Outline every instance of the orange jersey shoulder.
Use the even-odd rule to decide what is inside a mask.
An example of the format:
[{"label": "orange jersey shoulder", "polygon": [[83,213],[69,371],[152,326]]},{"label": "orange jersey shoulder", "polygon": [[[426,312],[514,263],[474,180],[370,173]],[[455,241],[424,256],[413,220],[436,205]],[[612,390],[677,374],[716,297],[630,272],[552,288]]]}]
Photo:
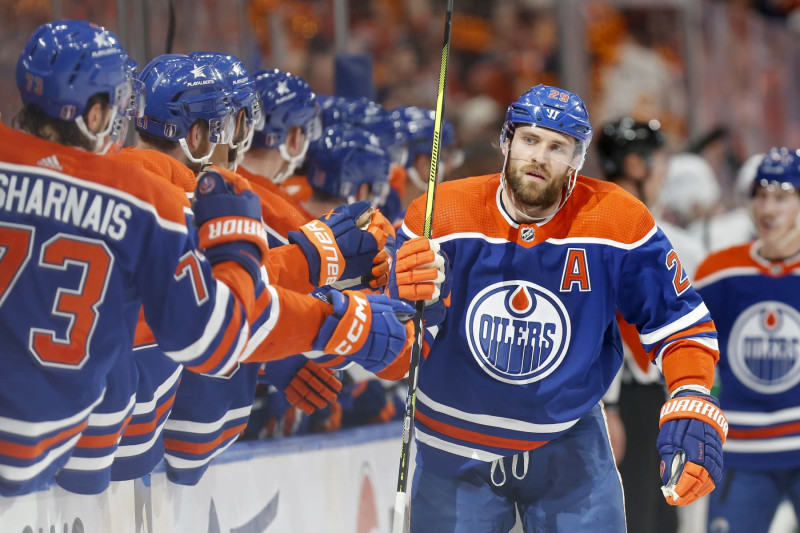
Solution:
[{"label": "orange jersey shoulder", "polygon": [[[584,238],[606,239],[626,243],[633,243],[644,237],[655,225],[653,217],[642,203],[616,185],[580,175],[572,194],[565,205],[550,222],[537,227],[535,241],[523,245],[529,246],[547,239]],[[458,233],[479,233],[490,238],[503,238],[516,241],[520,230],[511,226],[498,207],[500,175],[494,174],[445,182],[437,186],[434,211],[433,230],[435,237]],[[406,214],[405,225],[414,234],[421,236],[425,217],[426,199],[424,194],[412,202]]]},{"label": "orange jersey shoulder", "polygon": [[711,254],[705,258],[698,268],[695,277],[695,283],[699,283],[704,279],[720,271],[731,268],[744,267],[755,267],[756,265],[750,254],[750,250],[753,244],[752,242],[740,245],[718,251]]},{"label": "orange jersey shoulder", "polygon": [[76,178],[93,184],[112,188],[130,195],[155,207],[160,217],[171,222],[185,224],[186,220],[183,209],[186,204],[185,195],[164,180],[159,178],[139,165],[123,160],[97,154],[80,149],[55,143],[8,127],[0,123],[0,161],[15,164],[33,166],[49,171],[54,170],[67,176]]},{"label": "orange jersey shoulder", "polygon": [[237,172],[243,176],[247,180],[260,186],[271,193],[280,197],[287,202],[303,215],[308,220],[315,218],[308,213],[296,200],[278,185],[268,178],[252,172],[241,166],[239,166]]},{"label": "orange jersey shoulder", "polygon": [[603,239],[628,244],[638,241],[646,236],[655,226],[654,218],[644,204],[615,184],[579,175],[572,194],[563,210],[547,226],[546,230],[552,238],[571,238],[575,237]]},{"label": "orange jersey shoulder", "polygon": [[[499,183],[499,174],[494,174],[447,181],[437,185],[436,190],[432,228],[435,237],[441,237],[455,233],[481,233],[491,237],[501,238],[505,236],[495,219],[495,193]],[[416,235],[423,235],[426,205],[426,195],[424,194],[410,203],[405,216],[404,225]]]}]

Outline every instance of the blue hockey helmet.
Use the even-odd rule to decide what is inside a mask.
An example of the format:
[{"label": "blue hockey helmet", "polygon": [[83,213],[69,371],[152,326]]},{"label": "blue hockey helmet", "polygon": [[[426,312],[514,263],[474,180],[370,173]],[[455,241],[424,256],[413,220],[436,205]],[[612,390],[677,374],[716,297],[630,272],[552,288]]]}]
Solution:
[{"label": "blue hockey helmet", "polygon": [[[47,23],[36,29],[28,40],[17,62],[16,79],[22,101],[26,105],[32,104],[38,106],[48,117],[76,123],[83,134],[93,142],[95,150],[102,151],[108,148],[108,143],[104,144],[113,130],[120,125],[119,116],[126,116],[131,102],[132,84],[129,58],[116,35],[102,27],[83,20],[61,20]],[[94,134],[88,131],[81,116],[86,112],[89,99],[96,94],[106,94],[114,114],[105,131]]]},{"label": "blue hockey helmet", "polygon": [[778,187],[784,190],[795,190],[800,191],[800,150],[791,150],[785,147],[774,147],[764,157],[757,169],[755,177],[753,181],[753,193],[757,187]]},{"label": "blue hockey helmet", "polygon": [[575,139],[577,143],[572,166],[576,170],[582,167],[593,132],[588,113],[583,102],[576,94],[554,87],[543,85],[537,85],[530,89],[508,107],[504,124],[501,131],[499,142],[501,147],[505,147],[506,141],[510,141],[517,126],[521,124],[539,126],[567,135]]},{"label": "blue hockey helmet", "polygon": [[249,148],[256,127],[263,124],[263,115],[261,109],[260,99],[253,80],[242,62],[234,56],[220,53],[199,51],[190,53],[189,57],[200,63],[210,64],[222,73],[228,91],[231,95],[233,104],[237,111],[245,110],[245,130],[240,142],[231,148],[238,148],[244,151]]},{"label": "blue hockey helmet", "polygon": [[381,104],[363,97],[356,99],[346,99],[343,106],[345,110],[348,122],[352,125],[363,129],[377,136],[382,146],[390,151],[407,140],[403,123]]},{"label": "blue hockey helmet", "polygon": [[[435,126],[435,110],[417,106],[401,106],[393,109],[391,113],[392,118],[398,122],[405,140],[407,151],[405,167],[412,168],[418,155],[431,155]],[[444,120],[442,124],[440,147],[445,148],[450,147],[455,141],[455,129],[450,121]]]},{"label": "blue hockey helmet", "polygon": [[356,196],[362,185],[367,184],[371,192],[373,205],[380,207],[384,203],[389,192],[389,171],[390,159],[387,151],[381,146],[377,136],[362,129],[346,124],[338,124],[326,129],[321,137],[312,143],[309,149],[307,170],[309,183],[314,187],[352,203],[357,200]]},{"label": "blue hockey helmet", "polygon": [[323,130],[329,127],[337,124],[350,123],[349,111],[347,107],[348,98],[332,95],[323,95],[317,94],[317,101],[320,111],[320,120]]},{"label": "blue hockey helmet", "polygon": [[140,79],[145,85],[145,114],[135,122],[137,130],[162,139],[179,142],[188,158],[195,163],[206,163],[209,157],[197,159],[190,154],[185,139],[195,121],[204,121],[208,126],[210,143],[216,144],[232,142],[235,129],[235,109],[221,72],[212,65],[197,62],[188,56],[179,54],[165,54],[154,59],[141,70]]},{"label": "blue hockey helmet", "polygon": [[312,141],[322,132],[318,120],[319,110],[315,94],[305,80],[288,72],[273,69],[257,71],[254,75],[255,86],[261,98],[264,121],[262,127],[255,132],[254,141],[258,146],[272,149],[276,149],[285,143],[287,133],[293,127],[300,127]]}]

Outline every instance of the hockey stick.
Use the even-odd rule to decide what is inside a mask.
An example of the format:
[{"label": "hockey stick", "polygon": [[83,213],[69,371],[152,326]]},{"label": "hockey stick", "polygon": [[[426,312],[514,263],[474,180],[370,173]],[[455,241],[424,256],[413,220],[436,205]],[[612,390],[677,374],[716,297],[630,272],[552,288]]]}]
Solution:
[{"label": "hockey stick", "polygon": [[[398,483],[392,528],[392,533],[404,533],[408,531],[410,518],[409,513],[408,480],[410,447],[413,424],[417,383],[417,374],[422,350],[424,301],[418,301],[413,319],[415,335],[408,377],[408,383],[403,430],[403,435],[398,478]],[[443,120],[447,69],[449,54],[453,0],[448,0],[447,7],[435,115],[435,121],[429,173],[426,196],[425,218],[423,235],[430,239],[432,235],[433,212],[440,151],[440,143]]]}]

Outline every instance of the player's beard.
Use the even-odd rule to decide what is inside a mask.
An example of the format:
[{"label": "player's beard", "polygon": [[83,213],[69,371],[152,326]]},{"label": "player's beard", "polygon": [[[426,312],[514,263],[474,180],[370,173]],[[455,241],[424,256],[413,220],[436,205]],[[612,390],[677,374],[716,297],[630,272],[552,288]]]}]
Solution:
[{"label": "player's beard", "polygon": [[[512,160],[508,160],[506,171],[506,182],[514,197],[519,203],[530,207],[545,208],[555,204],[560,199],[563,187],[569,177],[568,172],[555,177],[545,168],[541,165],[533,163],[527,164],[512,168]],[[525,175],[529,172],[536,172],[544,177],[546,181],[533,181]]]}]

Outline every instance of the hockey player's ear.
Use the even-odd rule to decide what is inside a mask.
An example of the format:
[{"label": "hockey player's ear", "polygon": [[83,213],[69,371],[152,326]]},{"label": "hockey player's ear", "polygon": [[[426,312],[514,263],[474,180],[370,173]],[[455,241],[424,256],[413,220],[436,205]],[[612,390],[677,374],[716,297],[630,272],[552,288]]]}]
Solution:
[{"label": "hockey player's ear", "polygon": [[510,143],[510,139],[506,139],[503,144],[500,145],[500,147],[504,157],[507,157]]},{"label": "hockey player's ear", "polygon": [[305,143],[305,134],[300,126],[293,126],[287,133],[285,142],[287,150],[290,156],[294,157],[300,154]]},{"label": "hockey player's ear", "polygon": [[88,130],[92,133],[97,133],[105,130],[109,120],[111,119],[111,114],[108,105],[102,102],[95,102],[85,111],[85,119]]},{"label": "hockey player's ear", "polygon": [[190,151],[194,157],[198,157],[207,154],[210,149],[208,137],[209,137],[208,127],[207,124],[200,120],[198,120],[190,127],[186,137],[186,141]]}]

